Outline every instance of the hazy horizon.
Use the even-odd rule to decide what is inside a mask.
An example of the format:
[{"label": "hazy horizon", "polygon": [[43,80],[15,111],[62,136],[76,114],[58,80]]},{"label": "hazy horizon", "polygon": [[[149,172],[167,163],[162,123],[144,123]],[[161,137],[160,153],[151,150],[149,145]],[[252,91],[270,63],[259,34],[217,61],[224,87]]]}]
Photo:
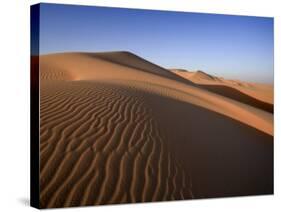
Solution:
[{"label": "hazy horizon", "polygon": [[193,71],[202,70],[207,73],[221,77],[252,82],[269,83],[273,84],[273,18],[195,13],[115,8],[71,5],[45,4],[40,5],[40,54],[47,54],[61,52],[94,52],[117,51],[128,51],[133,53],[163,67],[185,69]]}]

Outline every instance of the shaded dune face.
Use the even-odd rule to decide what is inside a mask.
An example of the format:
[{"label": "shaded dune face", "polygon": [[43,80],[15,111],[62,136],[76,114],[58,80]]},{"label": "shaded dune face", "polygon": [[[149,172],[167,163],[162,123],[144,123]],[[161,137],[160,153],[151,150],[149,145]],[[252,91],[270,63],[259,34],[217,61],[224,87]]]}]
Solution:
[{"label": "shaded dune face", "polygon": [[224,85],[200,85],[200,87],[201,87],[212,92],[225,96],[244,103],[263,110],[268,112],[273,113],[273,104],[261,101],[246,94],[234,88],[229,87]]},{"label": "shaded dune face", "polygon": [[40,56],[40,202],[42,208],[141,202],[257,194],[268,194],[273,192],[273,122],[272,114],[204,90],[195,86],[193,82],[189,81],[143,59],[127,52],[114,52],[112,53],[69,53]]},{"label": "shaded dune face", "polygon": [[[273,193],[273,137],[267,134],[228,117],[194,105],[180,101],[168,98],[164,98],[157,95],[151,95],[151,100],[154,113],[165,135],[166,140],[169,145],[169,150],[176,153],[177,159],[183,163],[184,169],[191,175],[192,191],[195,198],[204,198],[221,197],[241,195],[268,194]],[[175,122],[177,127],[172,127]]]},{"label": "shaded dune face", "polygon": [[140,70],[157,75],[184,81],[175,74],[161,67],[147,61],[142,58],[138,57],[138,56],[128,52],[107,52],[105,53],[91,53],[85,54],[88,56],[94,58],[98,58],[104,60],[105,62],[109,62],[123,66],[135,69]]}]

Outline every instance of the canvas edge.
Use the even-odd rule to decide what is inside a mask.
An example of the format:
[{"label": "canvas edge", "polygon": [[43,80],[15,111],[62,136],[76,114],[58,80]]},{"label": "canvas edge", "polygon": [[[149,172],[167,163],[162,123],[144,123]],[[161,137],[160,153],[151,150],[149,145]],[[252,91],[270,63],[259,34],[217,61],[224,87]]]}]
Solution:
[{"label": "canvas edge", "polygon": [[31,122],[30,131],[30,139],[31,137],[30,146],[30,206],[40,209],[40,187],[39,183],[40,181],[39,177],[40,171],[39,156],[40,152],[39,145],[40,142],[39,137],[39,43],[40,21],[40,4],[30,5],[30,124]]}]

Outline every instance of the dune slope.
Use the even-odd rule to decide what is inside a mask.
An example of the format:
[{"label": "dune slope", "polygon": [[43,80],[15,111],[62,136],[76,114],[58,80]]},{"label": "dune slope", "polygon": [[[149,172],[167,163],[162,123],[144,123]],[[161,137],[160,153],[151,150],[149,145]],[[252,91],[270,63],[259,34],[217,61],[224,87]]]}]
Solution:
[{"label": "dune slope", "polygon": [[67,53],[40,56],[40,196],[41,206],[49,208],[56,207],[141,202],[257,194],[268,194],[273,192],[273,118],[272,114],[254,107],[232,100],[197,87],[191,82],[143,59],[127,52],[112,52],[110,53]]},{"label": "dune slope", "polygon": [[191,198],[192,194],[189,185],[189,178],[167,149],[156,121],[152,118],[150,109],[137,91],[132,90],[103,82],[54,82],[41,85],[41,162],[41,200],[44,207],[52,207],[86,205],[129,202],[137,202]]}]

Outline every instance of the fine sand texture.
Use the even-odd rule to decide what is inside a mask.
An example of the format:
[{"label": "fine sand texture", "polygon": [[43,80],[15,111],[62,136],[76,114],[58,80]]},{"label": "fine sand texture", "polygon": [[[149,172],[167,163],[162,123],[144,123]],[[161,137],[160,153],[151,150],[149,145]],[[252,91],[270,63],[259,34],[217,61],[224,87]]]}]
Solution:
[{"label": "fine sand texture", "polygon": [[[191,72],[189,77],[179,73],[184,71],[165,69],[129,52],[107,52],[105,53],[64,53],[44,55],[40,56],[40,206],[44,208],[160,201],[251,195],[273,194],[273,112],[267,104],[273,106],[273,97],[266,93],[274,90],[262,84],[252,89],[245,86],[232,96],[226,93],[232,93],[225,88],[230,82],[225,82],[221,84],[199,83],[191,77]],[[203,74],[197,77],[204,81],[212,81]],[[213,86],[225,86],[211,89],[202,85]],[[247,102],[244,95],[255,100]],[[236,85],[227,87],[234,89]]]}]

